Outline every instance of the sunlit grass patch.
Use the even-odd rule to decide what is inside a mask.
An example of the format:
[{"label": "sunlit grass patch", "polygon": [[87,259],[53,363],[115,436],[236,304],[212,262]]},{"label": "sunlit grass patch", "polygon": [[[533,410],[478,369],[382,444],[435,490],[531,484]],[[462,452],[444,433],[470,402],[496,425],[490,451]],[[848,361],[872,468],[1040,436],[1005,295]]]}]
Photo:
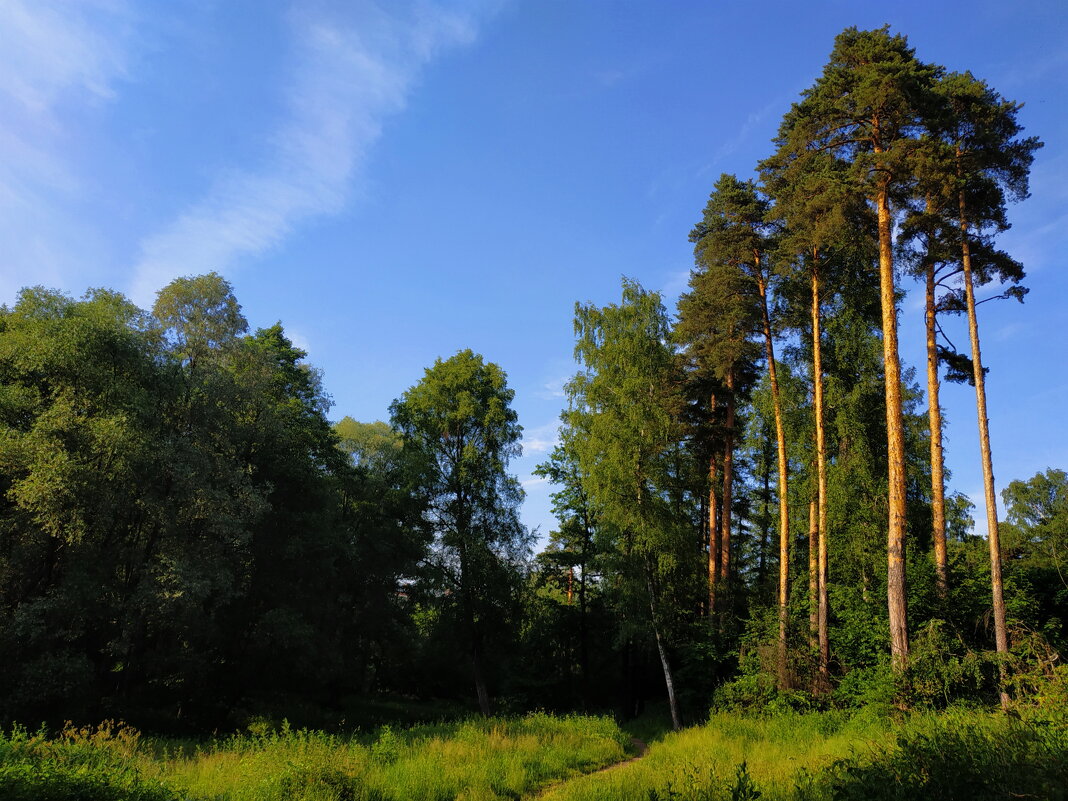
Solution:
[{"label": "sunlit grass patch", "polygon": [[422,726],[404,730],[383,727],[374,739],[345,738],[316,732],[286,730],[266,734],[237,736],[216,742],[199,753],[187,754],[157,763],[159,774],[191,797],[239,801],[255,799],[314,799],[416,801],[460,798],[477,799],[515,798],[547,783],[624,759],[626,737],[610,719],[573,716],[556,718],[542,713],[515,719],[474,719],[459,723]]},{"label": "sunlit grass patch", "polygon": [[610,801],[614,799],[726,799],[739,796],[736,789],[750,783],[761,791],[760,799],[792,799],[794,785],[802,770],[819,770],[829,766],[838,758],[848,756],[854,746],[884,742],[888,735],[889,724],[870,719],[845,717],[831,713],[760,718],[725,714],[713,715],[707,724],[671,734],[651,745],[645,758],[611,770],[578,779],[550,791],[545,797],[549,801]]},{"label": "sunlit grass patch", "polygon": [[314,731],[256,727],[255,731],[199,744],[144,741],[131,729],[113,725],[64,733],[56,739],[18,729],[0,739],[0,795],[3,799],[122,801],[430,801],[516,798],[551,782],[625,759],[628,738],[610,719],[577,716],[557,717],[534,713],[523,718],[476,719],[396,730],[386,725],[371,736],[343,736]]}]

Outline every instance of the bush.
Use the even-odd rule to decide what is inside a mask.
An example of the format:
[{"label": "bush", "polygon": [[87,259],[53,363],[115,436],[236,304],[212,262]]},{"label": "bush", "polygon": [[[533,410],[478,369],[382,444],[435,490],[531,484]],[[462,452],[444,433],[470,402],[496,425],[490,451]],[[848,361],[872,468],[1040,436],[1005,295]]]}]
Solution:
[{"label": "bush", "polygon": [[890,747],[865,757],[855,756],[837,761],[827,770],[798,788],[801,799],[835,799],[839,801],[902,801],[919,798],[960,799],[979,801],[1017,797],[1056,799],[1068,798],[1068,728],[1030,724],[1001,717],[978,718],[947,714],[907,728]]},{"label": "bush", "polygon": [[179,801],[179,796],[159,783],[145,779],[134,769],[126,766],[110,767],[82,765],[70,765],[52,759],[7,763],[0,766],[0,797],[7,801]]},{"label": "bush", "polygon": [[817,703],[811,694],[797,690],[781,690],[777,688],[775,677],[767,673],[755,673],[741,676],[733,681],[725,683],[718,688],[713,697],[712,712],[725,711],[753,714],[773,715],[791,712],[808,712],[817,709]]},{"label": "bush", "polygon": [[131,760],[138,748],[139,734],[129,727],[108,722],[98,727],[78,729],[67,727],[55,741],[48,741],[42,733],[31,735],[17,726],[8,734],[0,736],[0,797],[6,801],[176,801],[180,797],[158,781],[144,777]]},{"label": "bush", "polygon": [[841,706],[853,708],[875,708],[885,713],[890,710],[898,696],[900,683],[887,660],[868,667],[852,669],[842,677],[833,695],[834,701]]}]

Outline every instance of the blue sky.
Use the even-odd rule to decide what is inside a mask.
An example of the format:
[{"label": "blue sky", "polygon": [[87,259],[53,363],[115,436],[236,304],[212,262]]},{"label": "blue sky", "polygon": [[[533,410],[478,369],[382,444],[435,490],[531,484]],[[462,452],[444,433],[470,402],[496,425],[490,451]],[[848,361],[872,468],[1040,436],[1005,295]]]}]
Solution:
[{"label": "blue sky", "polygon": [[[1045,140],[1032,173],[1032,198],[1010,210],[1014,227],[1001,240],[1029,271],[1027,304],[991,303],[981,309],[997,486],[1051,466],[1068,468],[1067,272],[1068,218],[1068,22],[1058,2],[705,2],[578,0],[373,2],[4,0],[0,12],[0,302],[11,303],[19,287],[39,283],[79,295],[92,285],[120,289],[144,307],[171,278],[217,270],[227,276],[254,327],[280,321],[324,374],[336,418],[385,419],[388,405],[436,359],[468,346],[506,368],[525,433],[525,455],[512,466],[529,491],[523,518],[546,533],[552,526],[547,486],[529,476],[553,441],[564,381],[573,371],[573,303],[616,301],[622,274],[662,292],[670,309],[694,262],[687,237],[721,171],[749,177],[788,107],[822,70],[835,35],[848,25],[905,32],[920,58],[973,73],[1025,107],[1020,117],[1028,132]],[[945,390],[951,486],[982,505],[973,391],[952,385]],[[910,365],[923,365],[921,297],[911,289],[902,309],[902,356]],[[963,325],[949,323],[959,345],[967,341]]]}]

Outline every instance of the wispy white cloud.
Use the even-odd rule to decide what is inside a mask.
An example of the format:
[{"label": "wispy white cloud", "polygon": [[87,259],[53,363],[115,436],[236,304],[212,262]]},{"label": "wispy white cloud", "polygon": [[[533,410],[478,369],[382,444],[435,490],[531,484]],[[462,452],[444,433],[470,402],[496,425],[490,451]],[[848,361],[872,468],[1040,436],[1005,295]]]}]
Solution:
[{"label": "wispy white cloud", "polygon": [[289,325],[284,326],[285,334],[294,346],[308,353],[313,352],[310,341],[303,331],[298,330]]},{"label": "wispy white cloud", "polygon": [[6,0],[0,7],[0,29],[3,33],[4,46],[0,50],[0,93],[4,96],[9,109],[21,115],[31,124],[55,125],[54,110],[61,100],[71,93],[97,100],[111,99],[115,94],[114,83],[126,74],[126,53],[124,41],[129,32],[129,8],[119,0],[103,0],[79,2],[59,0]]},{"label": "wispy white cloud", "polygon": [[995,333],[994,337],[997,341],[1002,342],[1012,339],[1018,334],[1026,328],[1023,324],[1017,323],[1009,323],[999,328]]},{"label": "wispy white cloud", "polygon": [[133,282],[132,297],[143,302],[175,275],[226,269],[241,258],[264,253],[284,241],[298,226],[309,219],[338,212],[348,199],[354,178],[381,132],[383,121],[403,108],[421,69],[442,50],[474,41],[476,15],[419,2],[380,7],[366,2],[344,12],[302,8],[290,12],[289,21],[293,34],[291,80],[285,90],[285,115],[269,138],[270,156],[255,169],[236,169],[218,177],[206,195],[161,229],[143,240]]},{"label": "wispy white cloud", "polygon": [[550,480],[546,477],[538,476],[529,476],[529,477],[521,481],[521,485],[525,491],[529,492],[533,489],[542,487],[548,484]]},{"label": "wispy white cloud", "polygon": [[0,178],[0,249],[6,254],[0,269],[0,294],[9,298],[19,286],[30,283],[63,284],[63,279],[86,254],[84,245],[92,236],[67,209],[82,189],[78,165],[68,155],[81,132],[69,122],[72,116],[112,101],[129,70],[131,45],[135,42],[133,12],[124,0],[6,0],[0,4]]},{"label": "wispy white cloud", "polygon": [[570,378],[570,375],[565,375],[553,379],[543,384],[541,389],[537,390],[535,394],[539,399],[548,400],[561,399],[567,397],[563,387]]},{"label": "wispy white cloud", "polygon": [[670,272],[661,287],[660,292],[669,303],[688,289],[692,271],[690,268],[686,268]]},{"label": "wispy white cloud", "polygon": [[[717,149],[705,170],[710,170],[713,166],[737,153],[753,136],[755,131],[760,127],[774,114],[778,113],[783,107],[783,97],[777,97],[760,109],[750,113],[734,135]],[[761,141],[767,140],[767,136],[762,136]]]},{"label": "wispy white cloud", "polygon": [[524,429],[522,444],[524,455],[529,455],[547,453],[559,442],[559,422],[555,420],[540,426]]},{"label": "wispy white cloud", "polygon": [[1016,88],[1017,87],[1031,89],[1050,74],[1063,75],[1065,67],[1068,66],[1068,52],[1058,49],[1053,51],[1032,50],[1027,58],[1013,60],[1012,65],[998,80],[999,85]]}]

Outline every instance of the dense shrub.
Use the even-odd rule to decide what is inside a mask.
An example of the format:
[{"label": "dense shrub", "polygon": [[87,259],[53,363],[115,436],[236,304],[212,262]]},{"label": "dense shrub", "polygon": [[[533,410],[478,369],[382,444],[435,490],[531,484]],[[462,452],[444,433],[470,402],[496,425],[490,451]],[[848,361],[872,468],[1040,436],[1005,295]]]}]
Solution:
[{"label": "dense shrub", "polygon": [[714,693],[712,705],[713,712],[721,711],[773,715],[791,712],[807,712],[817,709],[817,700],[809,693],[799,690],[780,690],[776,685],[776,677],[767,673],[755,673],[741,676],[734,680],[723,684]]},{"label": "dense shrub", "polygon": [[1068,729],[1062,716],[1060,725],[973,715],[950,714],[925,720],[918,725],[908,725],[892,744],[866,755],[857,755],[837,761],[814,779],[800,781],[797,796],[802,801],[833,799],[840,801],[904,801],[908,799],[964,799],[976,801],[1022,797],[1054,800],[1068,798]]},{"label": "dense shrub", "polygon": [[48,740],[40,733],[33,735],[18,727],[0,737],[0,797],[6,801],[178,801],[180,796],[157,780],[144,776],[132,759],[137,751],[139,734],[125,726],[106,723],[98,727],[78,729],[66,728],[56,740]]}]

